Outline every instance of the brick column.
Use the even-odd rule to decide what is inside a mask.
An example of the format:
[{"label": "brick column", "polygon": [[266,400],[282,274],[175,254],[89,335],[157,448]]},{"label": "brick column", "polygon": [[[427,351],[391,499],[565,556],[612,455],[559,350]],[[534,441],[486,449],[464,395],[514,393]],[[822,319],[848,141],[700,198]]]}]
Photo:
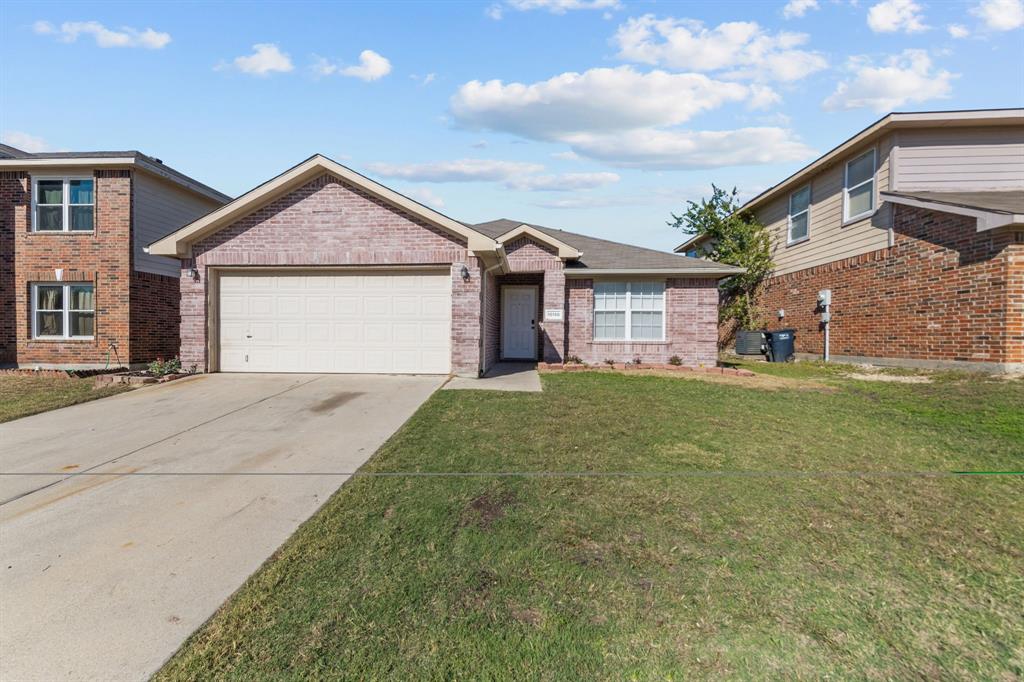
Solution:
[{"label": "brick column", "polygon": [[[544,282],[542,310],[538,311],[538,318],[543,321],[543,358],[545,362],[556,363],[563,362],[566,354],[565,344],[566,340],[566,324],[565,320],[567,315],[565,308],[566,298],[566,279],[563,269],[545,269],[544,274]],[[563,321],[552,321],[544,320],[546,309],[557,309],[562,310]]]},{"label": "brick column", "polygon": [[199,282],[193,278],[191,271],[196,261],[183,258],[180,279],[180,330],[181,346],[179,355],[182,366],[187,369],[194,365],[201,371],[209,371],[207,360],[207,327],[206,290],[209,270],[201,268]]}]

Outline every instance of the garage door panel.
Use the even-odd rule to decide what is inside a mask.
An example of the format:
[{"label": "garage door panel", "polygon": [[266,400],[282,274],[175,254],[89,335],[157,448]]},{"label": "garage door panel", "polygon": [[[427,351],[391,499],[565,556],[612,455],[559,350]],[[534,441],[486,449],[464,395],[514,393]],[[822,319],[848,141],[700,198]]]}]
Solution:
[{"label": "garage door panel", "polygon": [[330,274],[221,276],[220,324],[221,371],[389,373],[448,373],[450,366],[451,279],[449,274]]}]

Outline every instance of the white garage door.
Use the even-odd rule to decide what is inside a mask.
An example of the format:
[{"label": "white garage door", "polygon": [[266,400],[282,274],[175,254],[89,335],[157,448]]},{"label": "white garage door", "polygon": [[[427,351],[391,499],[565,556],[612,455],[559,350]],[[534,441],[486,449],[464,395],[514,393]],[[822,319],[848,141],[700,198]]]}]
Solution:
[{"label": "white garage door", "polygon": [[451,281],[449,273],[390,272],[369,274],[304,273],[300,274],[222,274],[220,281],[220,370],[228,372],[271,372],[406,373],[445,374],[450,371]]}]

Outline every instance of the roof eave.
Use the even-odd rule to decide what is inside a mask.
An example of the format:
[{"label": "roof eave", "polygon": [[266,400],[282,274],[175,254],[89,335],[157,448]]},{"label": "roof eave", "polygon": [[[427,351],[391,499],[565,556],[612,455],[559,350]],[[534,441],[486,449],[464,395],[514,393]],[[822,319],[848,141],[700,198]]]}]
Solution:
[{"label": "roof eave", "polygon": [[1020,214],[1003,211],[990,210],[979,207],[972,207],[929,199],[920,198],[894,192],[880,191],[879,196],[892,203],[970,217],[977,218],[977,231],[981,232],[1011,225],[1024,224],[1024,214]]},{"label": "roof eave", "polygon": [[566,278],[582,278],[612,276],[674,276],[700,278],[705,277],[718,279],[744,273],[747,269],[733,266],[722,266],[718,267],[684,268],[568,268],[564,270]]}]

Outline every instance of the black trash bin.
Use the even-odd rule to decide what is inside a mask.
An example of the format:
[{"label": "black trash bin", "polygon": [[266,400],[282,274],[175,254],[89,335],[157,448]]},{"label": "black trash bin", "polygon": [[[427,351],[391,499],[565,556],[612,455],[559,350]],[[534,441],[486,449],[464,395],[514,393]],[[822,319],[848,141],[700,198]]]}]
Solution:
[{"label": "black trash bin", "polygon": [[767,353],[767,359],[771,362],[787,362],[793,359],[795,354],[794,346],[795,338],[795,329],[784,329],[765,332]]}]

